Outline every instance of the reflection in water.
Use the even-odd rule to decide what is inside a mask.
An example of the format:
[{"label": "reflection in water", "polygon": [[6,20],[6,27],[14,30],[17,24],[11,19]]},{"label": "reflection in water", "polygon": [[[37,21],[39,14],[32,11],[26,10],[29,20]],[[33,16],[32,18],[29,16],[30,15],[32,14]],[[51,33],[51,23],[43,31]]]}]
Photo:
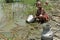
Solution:
[{"label": "reflection in water", "polygon": [[2,8],[3,8],[1,2],[0,5],[0,27],[4,27],[2,26],[6,24],[4,24],[5,20],[5,16]]},{"label": "reflection in water", "polygon": [[12,7],[13,9],[14,15],[14,19],[15,23],[19,24],[20,25],[25,26],[26,25],[25,20],[24,16],[25,18],[24,14],[25,8],[27,6],[19,3],[13,3]]}]

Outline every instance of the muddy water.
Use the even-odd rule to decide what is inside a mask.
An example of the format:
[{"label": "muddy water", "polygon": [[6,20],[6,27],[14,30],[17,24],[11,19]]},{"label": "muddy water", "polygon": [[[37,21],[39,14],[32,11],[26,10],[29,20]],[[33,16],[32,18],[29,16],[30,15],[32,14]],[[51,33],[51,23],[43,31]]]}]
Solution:
[{"label": "muddy water", "polygon": [[3,26],[0,26],[1,28],[0,29],[1,29],[5,32],[6,30],[6,32],[10,31],[10,30],[15,28],[16,27],[16,23],[17,24],[23,27],[23,28],[27,26],[28,24],[26,22],[27,15],[24,13],[26,10],[27,6],[23,4],[19,3],[10,3],[6,4],[7,3],[3,4],[0,4],[0,16],[1,14],[0,21],[1,19],[0,24],[1,25]]},{"label": "muddy water", "polygon": [[4,27],[2,26],[5,25],[4,23],[6,19],[6,17],[3,10],[3,6],[1,2],[0,5],[0,27]]},{"label": "muddy water", "polygon": [[[24,15],[25,7],[27,7],[22,4],[18,3],[13,3],[5,4],[7,3],[4,4],[0,4],[0,26],[1,24],[0,29],[1,29],[7,32],[8,31],[9,31],[15,27],[16,27],[16,24],[23,26],[26,26],[27,25],[25,21],[26,21],[26,17],[25,19],[26,15]],[[11,26],[11,27],[10,28],[10,26]]]},{"label": "muddy water", "polygon": [[[0,33],[1,33],[7,37],[11,37],[12,36],[12,34],[14,35],[19,35],[19,36],[16,36],[16,39],[17,37],[21,38],[21,40],[26,38],[26,39],[30,39],[30,37],[34,37],[35,38],[36,36],[34,36],[36,34],[36,35],[39,35],[40,34],[41,29],[39,29],[40,27],[39,25],[33,23],[33,24],[28,24],[26,22],[27,15],[24,13],[26,11],[26,9],[27,8],[26,5],[20,3],[11,3],[11,4],[1,4],[3,7],[0,6],[0,8],[3,10],[0,10],[1,11],[1,15],[3,15],[3,19],[2,20],[4,20],[4,21],[2,21],[2,24],[1,24],[2,26],[0,27]],[[37,31],[36,28],[33,27],[37,27]],[[38,38],[40,38],[40,36],[39,37],[37,36]],[[21,37],[24,37],[24,38],[21,38]],[[27,38],[28,35],[29,37]],[[33,36],[31,36],[32,34]],[[32,31],[32,30],[34,30]],[[36,33],[36,32],[38,32]],[[8,34],[6,35],[6,34]],[[8,35],[10,35],[8,36]],[[22,35],[24,35],[22,36]],[[39,28],[38,28],[39,27]],[[11,33],[12,32],[12,33]],[[30,32],[31,32],[31,33]],[[33,35],[34,34],[34,35]],[[14,37],[15,37],[15,36]]]},{"label": "muddy water", "polygon": [[[18,28],[17,25],[15,24],[21,25],[18,27],[22,26],[24,28],[23,26],[26,26],[27,25],[25,21],[26,21],[25,14],[24,16],[25,6],[23,4],[17,3],[13,3],[9,4],[0,4],[0,34],[1,34],[8,38],[8,37],[11,38],[12,36],[11,31],[14,31],[12,30],[16,28],[14,27]],[[16,29],[18,30],[20,29]],[[16,33],[16,32],[15,31],[15,33]],[[2,38],[2,37],[1,36],[1,38]]]},{"label": "muddy water", "polygon": [[25,26],[26,25],[26,21],[25,23],[26,19],[23,17],[27,16],[24,14],[24,10],[26,9],[26,5],[25,5],[18,3],[13,3],[12,8],[13,6],[14,18],[15,23],[17,23],[17,24]]}]

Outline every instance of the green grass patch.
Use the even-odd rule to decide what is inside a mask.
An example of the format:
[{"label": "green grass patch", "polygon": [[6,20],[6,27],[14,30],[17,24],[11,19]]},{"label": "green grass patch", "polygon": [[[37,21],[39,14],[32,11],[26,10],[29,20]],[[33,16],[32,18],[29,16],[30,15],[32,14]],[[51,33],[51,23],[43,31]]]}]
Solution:
[{"label": "green grass patch", "polygon": [[37,1],[35,0],[24,0],[24,3],[26,4],[35,5],[33,4]]}]

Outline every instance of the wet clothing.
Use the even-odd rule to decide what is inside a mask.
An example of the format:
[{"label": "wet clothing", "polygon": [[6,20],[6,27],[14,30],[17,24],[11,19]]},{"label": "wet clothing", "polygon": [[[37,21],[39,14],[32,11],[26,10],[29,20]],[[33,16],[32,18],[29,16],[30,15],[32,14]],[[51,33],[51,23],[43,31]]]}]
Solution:
[{"label": "wet clothing", "polygon": [[45,18],[46,21],[48,21],[49,17],[46,13],[45,15],[44,13],[43,18]]},{"label": "wet clothing", "polygon": [[38,18],[41,23],[43,23],[47,21],[48,21],[49,17],[47,14],[45,14],[39,17]]},{"label": "wet clothing", "polygon": [[39,16],[41,14],[42,8],[41,8],[37,10],[36,16]]}]

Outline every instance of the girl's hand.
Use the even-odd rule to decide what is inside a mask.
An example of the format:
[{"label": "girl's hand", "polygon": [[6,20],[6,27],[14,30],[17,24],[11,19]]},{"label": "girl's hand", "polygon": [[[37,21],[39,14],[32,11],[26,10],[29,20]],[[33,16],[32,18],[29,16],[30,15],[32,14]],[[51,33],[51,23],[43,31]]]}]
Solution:
[{"label": "girl's hand", "polygon": [[39,15],[40,17],[44,15],[41,15],[43,14]]}]

